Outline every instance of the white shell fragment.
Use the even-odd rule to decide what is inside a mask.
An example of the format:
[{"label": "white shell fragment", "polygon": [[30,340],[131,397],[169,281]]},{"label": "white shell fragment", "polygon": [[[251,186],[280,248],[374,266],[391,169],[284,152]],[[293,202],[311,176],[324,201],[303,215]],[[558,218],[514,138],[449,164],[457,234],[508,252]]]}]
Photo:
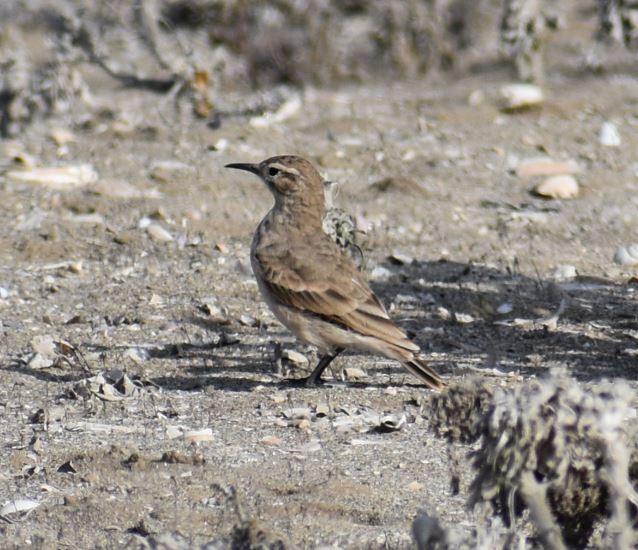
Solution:
[{"label": "white shell fragment", "polygon": [[516,168],[516,172],[519,177],[526,178],[530,178],[536,176],[547,176],[571,174],[578,173],[581,169],[577,162],[571,159],[565,160],[555,160],[549,157],[535,157],[527,159],[521,161]]},{"label": "white shell fragment", "polygon": [[599,141],[601,145],[608,147],[619,147],[621,144],[621,138],[617,127],[614,123],[610,122],[606,122],[602,125],[599,136]]},{"label": "white shell fragment", "polygon": [[536,186],[534,190],[537,195],[548,198],[567,199],[578,197],[579,192],[579,186],[577,181],[572,175],[557,175],[548,178]]},{"label": "white shell fragment", "polygon": [[638,244],[634,244],[630,245],[619,246],[616,251],[613,259],[616,264],[627,266],[633,266],[638,265]]},{"label": "white shell fragment", "polygon": [[98,179],[98,175],[94,168],[89,164],[79,164],[81,165],[53,167],[41,167],[10,171],[6,174],[11,180],[42,185],[57,190],[63,191],[72,189],[96,182]]},{"label": "white shell fragment", "polygon": [[150,237],[154,240],[158,242],[169,242],[173,241],[173,236],[165,229],[160,225],[153,222],[146,227],[146,231]]},{"label": "white shell fragment", "polygon": [[504,102],[505,109],[510,110],[519,110],[538,106],[542,104],[544,100],[544,95],[542,89],[538,86],[530,84],[524,84],[516,83],[502,86],[500,92]]}]

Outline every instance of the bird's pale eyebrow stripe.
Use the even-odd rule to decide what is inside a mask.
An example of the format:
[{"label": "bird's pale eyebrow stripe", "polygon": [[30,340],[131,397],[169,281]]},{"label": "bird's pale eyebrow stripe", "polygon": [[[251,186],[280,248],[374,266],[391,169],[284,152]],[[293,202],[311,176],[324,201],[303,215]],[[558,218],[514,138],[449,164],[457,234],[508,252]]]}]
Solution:
[{"label": "bird's pale eyebrow stripe", "polygon": [[291,174],[291,175],[300,176],[300,172],[296,169],[292,167],[283,165],[278,163],[274,163],[270,165],[270,166],[279,170],[283,172]]}]

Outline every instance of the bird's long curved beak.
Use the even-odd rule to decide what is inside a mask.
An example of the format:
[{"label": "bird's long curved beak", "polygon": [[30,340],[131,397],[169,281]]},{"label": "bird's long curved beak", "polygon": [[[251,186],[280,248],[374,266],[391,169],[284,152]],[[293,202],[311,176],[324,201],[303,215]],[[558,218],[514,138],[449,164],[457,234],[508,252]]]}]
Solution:
[{"label": "bird's long curved beak", "polygon": [[260,172],[259,164],[241,163],[232,163],[225,165],[225,168],[228,168],[242,170],[250,172],[259,176]]}]

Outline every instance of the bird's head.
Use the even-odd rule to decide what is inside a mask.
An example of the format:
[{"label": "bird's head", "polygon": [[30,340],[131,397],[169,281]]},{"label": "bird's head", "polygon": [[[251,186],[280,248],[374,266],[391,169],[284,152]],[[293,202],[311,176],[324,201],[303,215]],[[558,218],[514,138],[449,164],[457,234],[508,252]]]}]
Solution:
[{"label": "bird's head", "polygon": [[224,167],[247,171],[257,175],[265,182],[275,197],[276,205],[288,207],[306,207],[314,210],[319,214],[323,215],[324,205],[324,192],[322,178],[319,173],[310,162],[298,156],[287,155],[268,158],[258,164],[240,163],[228,164]]}]

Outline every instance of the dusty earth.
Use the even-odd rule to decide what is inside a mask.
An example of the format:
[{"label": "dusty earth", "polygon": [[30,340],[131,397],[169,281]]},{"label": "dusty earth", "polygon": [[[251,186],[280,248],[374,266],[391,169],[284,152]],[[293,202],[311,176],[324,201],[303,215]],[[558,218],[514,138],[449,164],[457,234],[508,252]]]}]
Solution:
[{"label": "dusty earth", "polygon": [[[498,89],[512,77],[504,66],[480,64],[465,72],[409,82],[304,90],[300,109],[284,122],[257,127],[246,117],[227,117],[218,129],[178,119],[157,95],[121,88],[87,68],[96,102],[112,107],[115,118],[95,116],[80,127],[56,117],[34,124],[16,139],[40,166],[90,163],[99,175],[99,181],[65,191],[13,179],[6,172],[15,169],[4,142],[0,188],[0,430],[0,505],[17,500],[33,510],[0,518],[0,539],[4,548],[144,548],[161,541],[173,547],[196,547],[214,541],[278,540],[290,547],[410,548],[411,523],[420,508],[438,516],[444,524],[469,532],[485,520],[466,507],[471,470],[462,462],[460,492],[453,494],[447,443],[430,431],[426,407],[431,395],[396,364],[374,357],[349,354],[336,360],[329,385],[316,389],[294,389],[281,381],[308,371],[303,365],[276,361],[276,344],[317,359],[278,324],[261,300],[247,263],[251,232],[272,203],[269,193],[254,177],[223,169],[225,162],[255,162],[274,154],[297,153],[315,162],[326,176],[341,183],[338,204],[369,228],[363,245],[374,287],[400,324],[411,331],[432,363],[451,383],[476,374],[496,385],[512,385],[561,365],[576,379],[625,378],[635,388],[638,364],[637,269],[613,263],[616,247],[638,242],[638,82],[635,64],[615,66],[597,76],[577,68],[577,37],[566,37],[562,56],[549,63],[546,104],[522,113],[501,112]],[[569,200],[544,200],[529,193],[538,180],[516,173],[523,160],[545,155],[578,163],[579,196]],[[87,387],[86,381],[102,372],[118,379],[124,371],[137,388],[118,393],[107,385]],[[602,124],[615,122],[622,139],[620,147],[603,147],[598,140]],[[399,429],[370,428],[370,419],[387,414],[406,421]],[[151,165],[164,159],[186,163],[154,179]],[[56,128],[70,129],[76,138],[61,147],[47,136]],[[59,342],[53,365],[33,352]],[[148,230],[149,219],[171,235]],[[471,449],[456,445],[461,457]]]}]

